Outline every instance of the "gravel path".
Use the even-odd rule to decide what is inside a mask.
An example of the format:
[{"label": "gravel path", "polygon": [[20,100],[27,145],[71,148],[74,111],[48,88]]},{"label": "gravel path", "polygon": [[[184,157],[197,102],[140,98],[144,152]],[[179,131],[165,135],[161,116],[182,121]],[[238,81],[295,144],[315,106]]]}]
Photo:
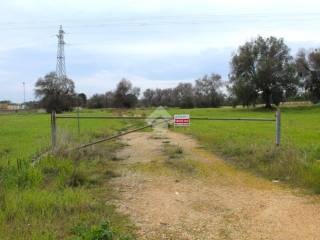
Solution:
[{"label": "gravel path", "polygon": [[[244,239],[297,240],[320,239],[320,200],[315,197],[303,196],[275,183],[271,183],[229,166],[216,156],[201,148],[193,138],[182,134],[174,133],[169,131],[160,137],[147,132],[131,134],[121,139],[127,144],[118,154],[122,168],[122,176],[114,179],[113,184],[120,196],[116,203],[121,212],[129,215],[139,228],[139,239],[202,239],[232,239],[239,240]],[[170,157],[164,150],[164,144],[178,143],[183,152],[182,156],[175,161],[189,160],[198,163],[200,168],[210,169],[209,173],[204,176],[200,174],[174,174],[174,169],[168,172],[159,170],[155,175],[152,171],[144,171],[133,166],[140,166],[156,164],[162,166]]]}]

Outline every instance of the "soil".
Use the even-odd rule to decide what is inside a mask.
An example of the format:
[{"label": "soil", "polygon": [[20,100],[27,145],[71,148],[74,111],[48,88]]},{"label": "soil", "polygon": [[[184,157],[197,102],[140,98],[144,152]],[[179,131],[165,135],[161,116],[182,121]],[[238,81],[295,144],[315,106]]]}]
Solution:
[{"label": "soil", "polygon": [[[237,240],[246,239],[295,240],[320,239],[320,200],[315,196],[306,196],[284,186],[280,183],[267,181],[242,170],[236,169],[226,163],[221,159],[199,145],[197,141],[189,136],[170,131],[166,131],[159,135],[152,132],[140,132],[131,134],[120,139],[125,143],[125,147],[119,151],[117,156],[122,166],[121,176],[112,180],[113,188],[118,192],[119,198],[115,202],[121,212],[127,214],[138,227],[138,239],[175,239],[179,240],[196,239],[233,239]],[[144,171],[132,166],[161,163],[165,166],[166,161],[172,157],[164,149],[164,144],[174,144],[179,145],[183,152],[177,162],[185,159],[207,166],[210,171],[210,175],[190,174],[173,174],[175,169],[165,172]]]}]

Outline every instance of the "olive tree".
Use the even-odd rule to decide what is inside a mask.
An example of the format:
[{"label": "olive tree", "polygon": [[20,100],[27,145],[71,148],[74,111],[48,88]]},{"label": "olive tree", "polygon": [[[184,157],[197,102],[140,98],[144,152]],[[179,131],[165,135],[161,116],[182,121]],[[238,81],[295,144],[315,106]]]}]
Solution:
[{"label": "olive tree", "polygon": [[59,113],[63,111],[70,111],[75,104],[75,99],[74,82],[70,79],[66,77],[62,79],[57,77],[56,72],[51,72],[43,77],[38,79],[35,85],[35,94],[37,98],[40,98],[40,103],[41,107],[45,108],[47,112],[55,111]]},{"label": "olive tree", "polygon": [[138,102],[138,98],[140,94],[140,88],[133,87],[130,81],[126,80],[127,79],[122,79],[118,84],[114,94],[114,104],[116,107],[125,108],[130,108],[135,107]]},{"label": "olive tree", "polygon": [[304,50],[299,51],[296,58],[296,63],[297,69],[299,73],[300,78],[303,82],[304,87],[308,96],[312,102],[317,103],[320,101],[320,49],[315,49],[317,50],[312,50],[308,52]]},{"label": "olive tree", "polygon": [[277,104],[278,105],[283,99],[285,93],[294,93],[297,87],[298,81],[295,69],[293,58],[290,54],[290,51],[282,38],[278,39],[274,37],[264,38],[260,36],[257,39],[250,41],[239,47],[238,51],[232,56],[231,67],[230,81],[232,85],[231,90],[233,90],[235,95],[244,103],[249,104],[247,103],[255,104],[259,95],[261,97],[267,108],[271,108],[272,103]]},{"label": "olive tree", "polygon": [[206,75],[200,79],[196,80],[194,90],[195,94],[194,99],[195,97],[195,103],[197,107],[218,107],[222,105],[224,100],[224,97],[220,90],[223,84],[222,83],[221,76],[217,74],[211,74],[210,76]]}]

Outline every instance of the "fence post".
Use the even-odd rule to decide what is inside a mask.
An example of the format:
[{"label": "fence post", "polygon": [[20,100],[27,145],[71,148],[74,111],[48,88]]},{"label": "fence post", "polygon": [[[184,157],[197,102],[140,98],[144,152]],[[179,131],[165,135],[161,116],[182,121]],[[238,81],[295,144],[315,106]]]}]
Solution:
[{"label": "fence post", "polygon": [[79,106],[77,108],[77,123],[78,135],[80,135],[80,119]]},{"label": "fence post", "polygon": [[57,133],[56,129],[57,131],[56,126],[56,112],[54,111],[52,111],[51,116],[51,134],[52,146],[52,150],[55,150],[56,146],[56,134]]},{"label": "fence post", "polygon": [[279,146],[280,146],[281,136],[281,114],[280,109],[277,109],[276,116],[276,145]]}]

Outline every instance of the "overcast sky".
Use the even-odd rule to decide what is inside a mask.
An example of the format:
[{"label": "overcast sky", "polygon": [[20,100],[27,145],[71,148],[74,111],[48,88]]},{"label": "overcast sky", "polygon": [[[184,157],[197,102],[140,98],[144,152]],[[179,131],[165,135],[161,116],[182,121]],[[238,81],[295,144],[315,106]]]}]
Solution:
[{"label": "overcast sky", "polygon": [[284,38],[294,55],[299,48],[311,48],[320,47],[320,2],[308,0],[300,1],[286,0],[168,0],[46,0],[0,0],[0,100],[8,99],[17,102],[23,102],[23,92],[22,81],[26,82],[26,100],[34,100],[34,84],[38,78],[55,69],[58,25],[62,24],[66,33],[66,61],[67,75],[75,81],[77,91],[90,95],[114,89],[120,78],[128,78],[134,85],[145,89],[149,87],[172,87],[181,82],[190,82],[205,74],[218,73],[222,75],[224,80],[228,80],[229,63],[232,52],[236,51],[238,46],[259,35],[266,37],[271,35]]}]

